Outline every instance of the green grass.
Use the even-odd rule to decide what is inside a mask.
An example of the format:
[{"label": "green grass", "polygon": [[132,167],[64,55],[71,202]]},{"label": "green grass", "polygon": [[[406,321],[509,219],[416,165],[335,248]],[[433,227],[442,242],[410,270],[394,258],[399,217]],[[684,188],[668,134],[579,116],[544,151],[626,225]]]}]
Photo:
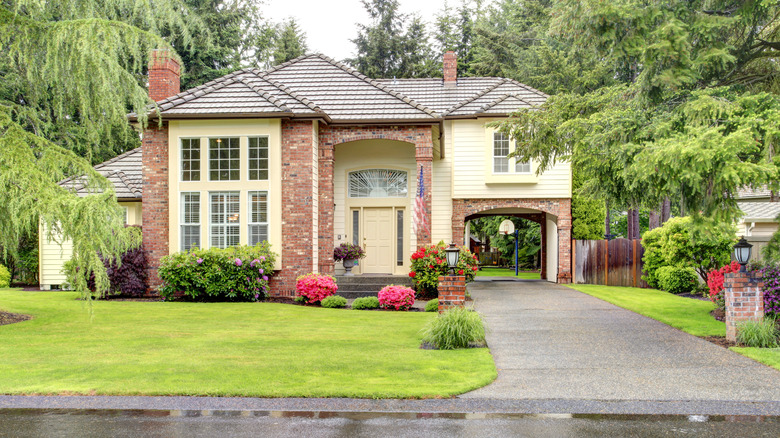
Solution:
[{"label": "green grass", "polygon": [[[568,286],[574,289],[632,311],[659,321],[696,336],[725,336],[725,323],[715,320],[709,313],[715,306],[712,302],[680,297],[663,291],[648,289],[594,285],[575,284]],[[762,363],[780,370],[780,348],[766,349],[767,348],[732,347],[731,350]]]},{"label": "green grass", "polygon": [[0,288],[0,310],[33,315],[32,320],[0,327],[0,394],[202,395],[207,396],[411,398],[451,396],[484,386],[494,380],[497,373],[488,349],[444,351],[420,349],[421,330],[434,315],[422,312],[367,312],[263,303],[95,302],[91,318],[86,305],[69,292],[26,292]]},{"label": "green grass", "polygon": [[576,284],[568,286],[574,289],[632,311],[659,321],[696,336],[726,336],[725,323],[716,320],[708,313],[716,307],[709,301],[696,300],[677,296],[666,292],[653,289],[648,289],[595,285]]},{"label": "green grass", "polygon": [[[506,268],[483,267],[481,270],[477,271],[477,276],[509,276],[514,277],[515,275],[514,269]],[[540,279],[540,272],[522,272],[522,271],[518,273],[517,278],[522,279]]]}]

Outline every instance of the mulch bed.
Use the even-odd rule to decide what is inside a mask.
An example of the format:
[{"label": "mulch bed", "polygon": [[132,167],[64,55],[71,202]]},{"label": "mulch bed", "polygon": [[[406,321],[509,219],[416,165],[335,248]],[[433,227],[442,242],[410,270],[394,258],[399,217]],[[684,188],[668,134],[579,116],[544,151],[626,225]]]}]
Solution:
[{"label": "mulch bed", "polygon": [[709,301],[709,297],[705,297],[699,294],[678,294],[677,296],[683,297],[700,300],[705,301]]},{"label": "mulch bed", "polygon": [[725,311],[724,309],[716,308],[717,309],[713,309],[710,313],[713,317],[714,318],[719,321],[725,322]]},{"label": "mulch bed", "polygon": [[28,315],[11,313],[5,312],[0,311],[0,326],[24,321],[32,319],[32,317]]},{"label": "mulch bed", "polygon": [[711,336],[706,336],[701,338],[722,347],[726,348],[738,346],[736,342],[728,341],[725,337]]}]

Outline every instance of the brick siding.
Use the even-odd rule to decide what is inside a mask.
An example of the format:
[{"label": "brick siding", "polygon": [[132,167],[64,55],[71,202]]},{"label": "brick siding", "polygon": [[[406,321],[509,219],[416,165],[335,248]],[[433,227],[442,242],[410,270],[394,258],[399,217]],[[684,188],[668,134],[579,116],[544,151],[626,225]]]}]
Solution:
[{"label": "brick siding", "polygon": [[441,313],[448,309],[455,307],[463,307],[465,300],[465,293],[466,289],[464,276],[440,276],[438,279],[439,283],[438,288],[438,312]]},{"label": "brick siding", "polygon": [[763,272],[737,272],[724,274],[724,295],[726,308],[725,317],[727,340],[736,341],[737,324],[748,321],[761,321],[764,316],[764,302],[762,289],[763,285]]},{"label": "brick siding", "polygon": [[142,233],[146,254],[147,295],[154,295],[161,282],[157,271],[162,257],[169,254],[169,195],[168,191],[169,183],[168,177],[169,157],[168,127],[166,122],[161,126],[157,126],[153,120],[150,125],[145,131],[143,137],[142,160],[143,184]]},{"label": "brick siding", "polygon": [[180,67],[177,61],[173,59],[171,53],[166,49],[152,50],[149,65],[149,95],[152,100],[159,101],[175,95],[180,92]]}]

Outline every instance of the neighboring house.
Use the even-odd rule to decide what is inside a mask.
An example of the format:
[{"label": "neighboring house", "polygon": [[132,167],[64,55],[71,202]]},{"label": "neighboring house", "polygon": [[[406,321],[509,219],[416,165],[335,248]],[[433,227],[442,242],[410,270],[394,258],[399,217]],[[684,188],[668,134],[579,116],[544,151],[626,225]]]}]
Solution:
[{"label": "neighboring house", "polygon": [[751,260],[762,260],[763,251],[771,237],[778,229],[778,217],[780,213],[780,203],[771,191],[767,187],[752,189],[747,188],[739,190],[737,195],[738,205],[744,214],[737,225],[737,235],[744,235],[746,240],[754,246],[751,255]]},{"label": "neighboring house", "polygon": [[[468,220],[493,214],[520,216],[541,223],[543,278],[564,283],[571,280],[571,171],[568,163],[560,163],[537,177],[535,162],[521,163],[505,156],[514,149],[514,142],[485,125],[518,109],[540,106],[548,96],[513,80],[500,78],[456,78],[456,57],[451,51],[444,55],[444,78],[373,80],[338,62],[318,54],[306,55],[267,70],[244,69],[179,94],[179,65],[163,51],[156,51],[150,64],[150,96],[158,103],[143,137],[143,237],[148,260],[150,291],[160,284],[157,269],[162,256],[192,247],[209,248],[269,241],[278,256],[270,291],[276,295],[292,295],[296,277],[309,272],[340,274],[344,270],[333,262],[333,247],[344,241],[364,245],[367,255],[353,273],[407,275],[410,255],[418,246],[443,241],[461,245],[469,241]],[[431,226],[416,233],[413,220],[420,176],[424,185],[423,205]]]},{"label": "neighboring house", "polygon": [[[141,148],[137,148],[98,165],[94,168],[113,184],[119,205],[125,210],[125,223],[129,225],[142,225],[142,195]],[[39,229],[39,283],[42,290],[65,287],[67,282],[62,270],[63,263],[71,258],[72,247],[70,242],[57,239],[50,240],[42,224]],[[73,190],[80,196],[88,196],[87,190],[75,181],[69,179],[59,183]]]}]

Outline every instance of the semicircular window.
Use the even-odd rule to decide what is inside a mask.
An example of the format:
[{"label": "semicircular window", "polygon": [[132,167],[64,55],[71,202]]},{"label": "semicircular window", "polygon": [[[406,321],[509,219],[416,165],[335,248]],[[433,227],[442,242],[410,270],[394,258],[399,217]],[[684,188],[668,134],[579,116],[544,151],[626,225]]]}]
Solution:
[{"label": "semicircular window", "polygon": [[388,169],[366,169],[349,173],[349,198],[399,198],[406,197],[408,191],[407,172],[403,171]]}]

